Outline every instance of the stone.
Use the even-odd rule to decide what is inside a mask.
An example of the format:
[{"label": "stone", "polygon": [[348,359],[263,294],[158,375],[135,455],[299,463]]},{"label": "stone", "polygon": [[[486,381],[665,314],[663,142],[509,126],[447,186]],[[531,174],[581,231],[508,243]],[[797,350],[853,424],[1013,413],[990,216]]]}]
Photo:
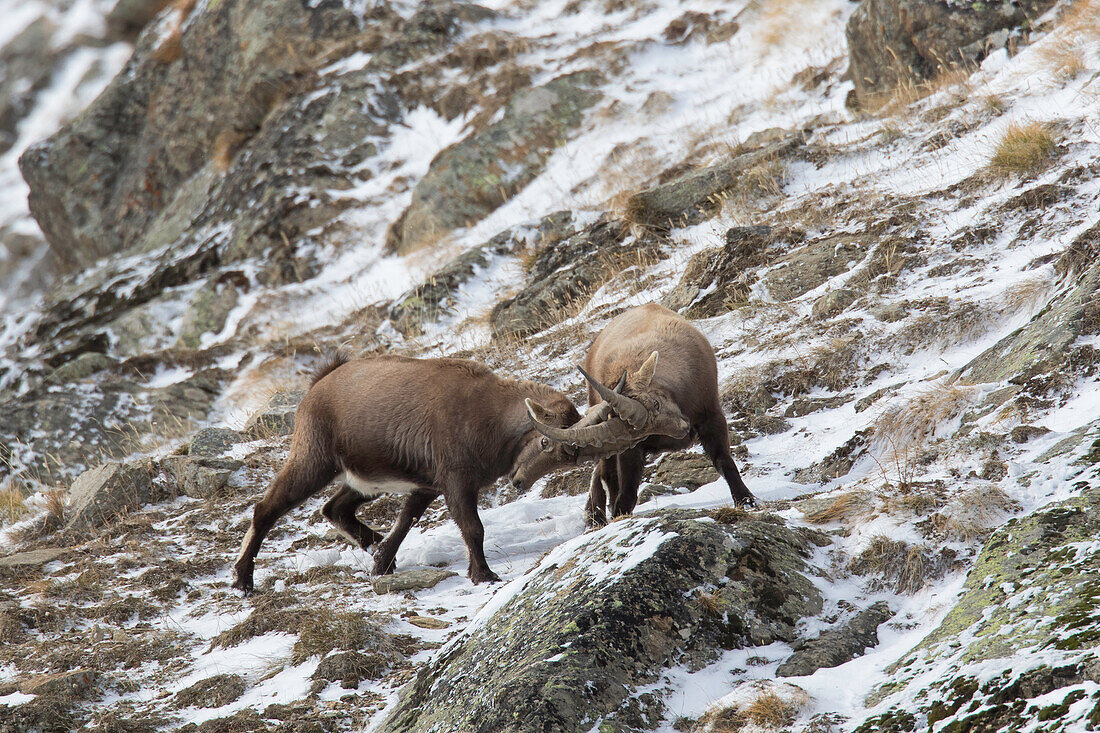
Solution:
[{"label": "stone", "polygon": [[837,316],[855,302],[861,295],[860,291],[850,288],[842,287],[827,292],[816,299],[812,307],[812,317],[822,320]]},{"label": "stone", "polygon": [[94,686],[97,676],[96,671],[87,667],[69,671],[38,676],[0,686],[0,697],[17,691],[26,694],[65,702],[84,699]]},{"label": "stone", "polygon": [[1078,277],[1076,286],[1054,298],[1025,325],[1002,339],[976,357],[961,370],[960,376],[972,383],[998,382],[1024,376],[1027,372],[1058,371],[1071,351],[1071,346],[1080,336],[1100,333],[1100,263],[1094,263]]},{"label": "stone", "polygon": [[1053,0],[994,0],[978,3],[931,0],[862,0],[848,21],[846,32],[850,65],[846,76],[854,82],[854,100],[858,105],[874,107],[894,92],[898,86],[917,84],[931,79],[946,69],[959,64],[976,65],[992,50],[1005,46],[1011,31],[1026,27],[1053,5]]},{"label": "stone", "polygon": [[[627,726],[632,707],[624,703],[640,694],[639,688],[658,682],[667,668],[688,662],[698,668],[718,659],[722,650],[796,639],[799,619],[821,612],[822,597],[805,574],[811,550],[805,539],[774,517],[750,515],[732,525],[714,521],[701,512],[670,510],[619,521],[561,544],[527,574],[504,588],[443,651],[419,669],[377,729],[381,733],[434,730],[490,730],[505,733],[550,730],[590,730],[595,720],[611,731]],[[714,588],[724,612],[716,614],[691,599],[700,587]],[[645,719],[658,720],[667,712],[656,698]]]},{"label": "stone", "polygon": [[305,393],[304,389],[287,392],[276,392],[262,408],[251,416],[244,426],[244,434],[250,439],[258,439],[289,435],[293,433],[296,410]]},{"label": "stone", "polygon": [[849,393],[830,397],[810,398],[804,397],[796,398],[784,412],[784,417],[800,417],[824,409],[834,409],[848,403],[853,398]]},{"label": "stone", "polygon": [[170,478],[174,480],[178,492],[197,499],[210,499],[227,495],[228,482],[232,474],[244,465],[241,460],[199,456],[170,456],[162,460],[162,466]]},{"label": "stone", "polygon": [[169,4],[172,0],[118,0],[107,14],[106,21],[109,33],[113,38],[132,42],[146,25]]},{"label": "stone", "polygon": [[803,676],[812,674],[818,669],[836,667],[862,655],[867,649],[875,646],[879,643],[877,628],[893,615],[887,603],[880,601],[867,608],[838,628],[827,630],[814,639],[794,643],[795,652],[777,668],[776,675],[780,677]]},{"label": "stone", "polygon": [[45,380],[46,384],[65,385],[81,381],[94,374],[117,366],[118,361],[104,354],[96,352],[89,352],[78,355],[75,359],[60,366],[47,376]]},{"label": "stone", "polygon": [[397,298],[389,313],[389,318],[395,329],[407,336],[419,334],[423,324],[435,321],[450,312],[449,307],[461,287],[478,273],[488,267],[494,258],[514,253],[517,248],[527,245],[528,233],[533,235],[531,244],[536,247],[552,246],[572,232],[572,214],[566,210],[548,215],[533,226],[514,227],[498,233],[487,242],[471,249],[449,262],[433,274],[428,280]]},{"label": "stone", "polygon": [[133,462],[125,463],[109,462],[81,474],[73,483],[70,489],[64,532],[71,534],[82,534],[107,525],[121,514],[138,509],[145,505],[169,498],[169,492],[158,479],[158,468],[152,459],[144,458]]},{"label": "stone", "polygon": [[183,318],[183,322],[177,343],[180,347],[193,349],[201,346],[203,334],[219,334],[224,327],[229,314],[238,303],[239,294],[231,279],[225,279],[219,276],[211,276],[192,297]]},{"label": "stone", "polygon": [[702,453],[678,451],[663,455],[655,466],[647,471],[645,478],[651,483],[683,488],[693,491],[703,485],[718,480],[720,476],[708,457]]},{"label": "stone", "polygon": [[[137,242],[161,212],[171,205],[178,190],[213,158],[216,138],[232,132],[252,137],[307,60],[327,44],[359,31],[357,19],[340,5],[307,6],[283,0],[224,0],[197,13],[174,40],[160,29],[151,27],[139,37],[132,59],[101,95],[80,115],[49,138],[32,146],[20,157],[20,168],[30,188],[29,205],[57,256],[74,265],[88,265],[104,254],[125,250]],[[181,55],[186,55],[186,63],[175,63]]]},{"label": "stone", "polygon": [[887,323],[893,323],[902,320],[908,316],[909,312],[904,303],[886,303],[873,306],[868,309],[873,316],[880,321]]},{"label": "stone", "polygon": [[827,237],[807,244],[778,259],[775,268],[770,270],[762,281],[774,298],[783,301],[793,300],[818,287],[830,279],[849,271],[863,260],[876,240],[870,236],[841,234]]},{"label": "stone", "polygon": [[1010,437],[1013,442],[1020,444],[1028,442],[1034,438],[1043,436],[1050,432],[1050,430],[1042,426],[1029,425],[1025,424],[1014,427],[1010,432]]},{"label": "stone", "polygon": [[632,195],[626,202],[626,217],[632,222],[660,229],[697,224],[715,213],[720,207],[721,195],[735,186],[742,175],[754,167],[785,155],[802,144],[804,132],[789,132],[780,140],[770,142],[757,149],[744,150],[744,147],[728,159],[697,171],[690,172],[671,182],[658,185]]},{"label": "stone", "polygon": [[421,628],[433,630],[439,630],[447,628],[451,626],[450,622],[438,618],[416,615],[407,618],[408,623]]},{"label": "stone", "polygon": [[180,691],[175,694],[172,701],[172,706],[176,708],[194,707],[199,708],[215,708],[223,706],[238,700],[248,687],[243,677],[235,674],[219,674],[199,681]]},{"label": "stone", "polygon": [[327,682],[339,682],[344,689],[356,689],[362,680],[376,679],[386,670],[388,663],[386,658],[378,654],[355,651],[340,651],[328,655],[321,660],[313,674],[312,679]]},{"label": "stone", "polygon": [[620,272],[638,263],[653,263],[665,257],[658,241],[652,238],[627,239],[627,229],[621,221],[601,220],[561,242],[539,250],[529,267],[527,283],[519,293],[496,304],[490,314],[490,324],[495,339],[524,338],[544,330],[568,318],[584,306],[594,292]]},{"label": "stone", "polygon": [[420,569],[391,573],[393,574],[379,576],[373,579],[373,587],[376,593],[383,594],[429,589],[446,579],[457,575],[455,572],[437,569]]},{"label": "stone", "polygon": [[226,428],[209,427],[199,430],[192,438],[188,447],[188,454],[192,456],[211,457],[219,457],[228,451],[232,446],[247,440],[246,436],[237,431]]},{"label": "stone", "polygon": [[688,263],[678,283],[663,300],[664,305],[691,318],[711,317],[727,311],[736,304],[747,301],[750,287],[757,281],[754,271],[768,262],[770,248],[787,234],[762,225],[734,227],[727,231],[725,246],[705,250],[694,255]]},{"label": "stone", "polygon": [[598,86],[604,78],[595,71],[580,71],[558,77],[543,85],[522,90],[509,101],[499,121],[440,152],[431,163],[428,171],[414,188],[410,205],[391,229],[389,247],[400,255],[435,243],[451,230],[477,222],[525,186],[541,172],[548,157],[581,121],[585,110],[601,98]]},{"label": "stone", "polygon": [[41,549],[15,553],[10,555],[0,557],[0,569],[17,570],[27,568],[35,568],[53,561],[64,555],[68,550],[64,548],[45,548]]}]

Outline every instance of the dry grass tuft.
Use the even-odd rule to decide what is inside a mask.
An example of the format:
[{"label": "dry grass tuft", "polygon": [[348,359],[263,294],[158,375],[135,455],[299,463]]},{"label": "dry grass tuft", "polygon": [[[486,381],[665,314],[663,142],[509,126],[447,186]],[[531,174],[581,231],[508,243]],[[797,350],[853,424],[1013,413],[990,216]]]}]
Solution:
[{"label": "dry grass tuft", "polygon": [[750,515],[748,511],[731,505],[724,505],[710,510],[709,516],[719,523],[730,525],[738,523]]},{"label": "dry grass tuft", "polygon": [[989,163],[989,169],[1000,176],[1023,175],[1034,172],[1051,159],[1056,149],[1056,144],[1053,134],[1046,125],[1038,122],[1011,123],[997,144]]},{"label": "dry grass tuft", "polygon": [[963,492],[952,499],[943,510],[932,515],[928,521],[928,527],[935,538],[954,540],[970,543],[985,539],[994,528],[1004,521],[1007,515],[1019,510],[1020,505],[998,485],[983,485]]},{"label": "dry grass tuft", "polygon": [[819,509],[812,510],[805,514],[805,520],[812,524],[826,524],[836,521],[846,520],[869,513],[874,507],[874,496],[867,490],[854,490],[839,495],[829,504]]},{"label": "dry grass tuft", "polygon": [[717,593],[700,590],[696,597],[696,603],[704,614],[709,616],[718,617],[722,616],[724,612],[726,604],[725,600]]},{"label": "dry grass tuft", "polygon": [[898,594],[914,594],[930,581],[941,576],[948,570],[955,554],[947,550],[938,557],[927,554],[920,547],[901,541],[896,541],[879,534],[871,540],[867,548],[849,563],[848,570],[856,574],[875,577],[872,588],[890,587]]},{"label": "dry grass tuft", "polygon": [[1025,279],[1008,288],[1005,293],[1005,310],[1009,313],[1014,313],[1024,310],[1029,310],[1046,301],[1053,287],[1051,279],[1042,275],[1035,276]]},{"label": "dry grass tuft", "polygon": [[369,649],[373,651],[384,651],[390,648],[389,636],[383,632],[380,623],[364,614],[355,612],[341,613],[322,608],[312,610],[308,621],[298,629],[299,637],[293,648],[291,659],[293,663],[298,664],[313,656],[322,656],[333,650],[356,650]]},{"label": "dry grass tuft", "polygon": [[1087,69],[1084,61],[1091,44],[1095,44],[1096,30],[1100,25],[1100,3],[1096,0],[1077,0],[1062,11],[1054,31],[1039,44],[1036,50],[1040,58],[1048,67],[1055,78],[1064,81],[1071,81]]},{"label": "dry grass tuft", "polygon": [[885,411],[874,423],[874,440],[880,444],[910,450],[933,435],[938,425],[944,421],[957,415],[968,405],[975,393],[975,387],[958,381],[941,380],[920,391],[906,403]]},{"label": "dry grass tuft", "polygon": [[15,522],[27,512],[22,491],[14,487],[10,487],[5,489],[0,489],[0,523],[7,522]]},{"label": "dry grass tuft", "polygon": [[794,720],[797,711],[793,705],[773,692],[767,691],[759,696],[744,709],[749,720],[757,725],[780,728],[790,725]]}]

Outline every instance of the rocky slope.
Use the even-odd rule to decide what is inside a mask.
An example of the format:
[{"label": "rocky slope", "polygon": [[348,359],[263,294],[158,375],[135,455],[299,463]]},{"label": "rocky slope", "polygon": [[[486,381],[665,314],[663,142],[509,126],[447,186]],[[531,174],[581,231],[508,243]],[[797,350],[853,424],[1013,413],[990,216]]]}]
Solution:
[{"label": "rocky slope", "polygon": [[[10,21],[0,33],[0,400],[0,730],[750,731],[1076,731],[1100,728],[1097,508],[1100,452],[1099,166],[1100,8],[1095,1],[961,4],[914,0],[766,0],[716,6],[699,0],[488,2],[38,0],[1,4]],[[584,398],[573,368],[598,330],[624,308],[657,300],[693,319],[715,346],[736,459],[764,509],[742,513],[700,452],[673,453],[649,465],[636,517],[583,532],[584,469],[548,477],[522,495],[500,484],[481,497],[489,560],[506,583],[471,587],[461,538],[442,507],[434,505],[403,545],[394,577],[370,577],[371,558],[326,528],[316,499],[278,525],[259,556],[256,597],[229,591],[230,567],[256,499],[282,463],[308,372],[340,345],[360,354],[464,355]],[[364,509],[364,520],[385,529],[400,504],[383,498]]]}]

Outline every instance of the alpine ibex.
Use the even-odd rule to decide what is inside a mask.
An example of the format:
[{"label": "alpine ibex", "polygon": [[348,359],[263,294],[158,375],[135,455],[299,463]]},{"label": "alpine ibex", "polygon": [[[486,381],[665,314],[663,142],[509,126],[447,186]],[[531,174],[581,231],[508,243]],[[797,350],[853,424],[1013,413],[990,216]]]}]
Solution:
[{"label": "alpine ibex", "polygon": [[[605,525],[608,500],[613,517],[631,513],[636,505],[646,455],[685,448],[698,440],[729,486],[736,505],[756,506],[756,500],[744,483],[731,456],[727,423],[719,400],[716,355],[706,337],[685,318],[655,303],[629,309],[612,320],[592,342],[582,372],[589,383],[588,395],[590,405],[607,404],[628,431],[649,432],[650,436],[614,456],[600,458],[593,472],[585,519],[590,526]],[[683,420],[690,425],[690,432],[675,435],[669,431],[648,430],[648,426],[667,420]],[[554,440],[568,440],[569,431],[542,424],[539,429]],[[621,394],[605,386],[620,380],[623,374],[628,375]]]},{"label": "alpine ibex", "polygon": [[[475,583],[500,580],[487,565],[483,548],[483,526],[477,512],[477,491],[506,474],[521,489],[558,467],[576,464],[581,457],[611,455],[642,440],[648,432],[630,429],[604,406],[595,407],[583,418],[566,396],[546,385],[500,378],[478,363],[454,358],[426,359],[386,356],[350,361],[340,356],[320,370],[299,406],[288,460],[256,507],[237,561],[235,587],[249,594],[253,588],[254,559],[266,534],[280,517],[313,496],[339,476],[344,484],[321,512],[342,533],[365,550],[376,543],[374,573],[392,573],[397,550],[410,529],[436,497],[442,495],[467,547],[470,579]],[[394,527],[385,538],[357,519],[356,509],[382,492],[408,495]],[[584,439],[568,444],[551,441],[536,431],[529,414],[551,427],[570,428]]]}]

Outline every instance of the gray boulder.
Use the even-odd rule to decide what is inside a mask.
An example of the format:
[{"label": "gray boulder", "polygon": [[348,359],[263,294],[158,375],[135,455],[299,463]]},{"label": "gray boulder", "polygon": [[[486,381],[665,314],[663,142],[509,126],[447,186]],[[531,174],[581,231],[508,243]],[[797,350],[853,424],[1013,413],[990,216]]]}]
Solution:
[{"label": "gray boulder", "polygon": [[862,655],[866,649],[876,646],[878,641],[877,627],[893,616],[886,602],[877,602],[852,618],[840,627],[826,631],[814,639],[794,643],[795,652],[777,668],[776,675],[780,677],[801,676],[812,674],[818,669],[836,667]]},{"label": "gray boulder", "polygon": [[241,433],[230,428],[202,428],[192,437],[188,449],[188,454],[192,456],[207,457],[220,457],[234,445],[245,441],[246,437]]},{"label": "gray boulder", "polygon": [[305,394],[304,390],[276,392],[263,407],[249,418],[244,427],[244,434],[250,439],[266,438],[289,435],[293,432],[297,408]]},{"label": "gray boulder", "polygon": [[[447,313],[462,286],[487,267],[494,258],[512,253],[518,248],[527,244],[526,235],[532,226],[513,227],[499,233],[483,244],[470,249],[452,260],[437,271],[427,280],[399,297],[391,308],[389,318],[394,327],[401,333],[407,336],[419,333],[423,324],[437,320]],[[533,239],[529,246],[540,247],[551,246],[573,232],[571,211],[561,211],[546,216],[534,226]]]},{"label": "gray boulder", "polygon": [[663,302],[668,308],[682,312],[690,318],[706,318],[728,311],[735,303],[747,300],[750,287],[758,278],[754,271],[766,263],[771,255],[768,249],[783,239],[800,235],[773,230],[770,226],[740,226],[727,230],[725,246],[705,250],[694,255],[688,263],[680,280]]},{"label": "gray boulder", "polygon": [[1094,263],[1077,278],[1076,286],[1053,299],[1024,326],[999,341],[974,359],[962,369],[961,376],[976,383],[1001,381],[1018,377],[1026,372],[1058,371],[1069,355],[1071,346],[1080,336],[1100,332],[1100,264]]},{"label": "gray boulder", "polygon": [[64,532],[71,535],[83,534],[107,525],[124,513],[169,498],[170,494],[165,485],[158,480],[159,469],[152,459],[146,458],[130,463],[107,463],[81,474],[73,483],[70,489]]},{"label": "gray boulder", "polygon": [[702,169],[688,173],[673,181],[655,186],[633,195],[626,201],[627,217],[630,221],[656,228],[668,228],[699,223],[720,209],[722,194],[736,186],[741,176],[755,167],[785,155],[803,143],[804,132],[787,133],[777,140],[771,140],[757,149],[741,150],[728,159]]},{"label": "gray boulder", "polygon": [[[523,578],[498,592],[498,596],[405,687],[380,732],[415,731],[491,730],[503,733],[525,731],[588,731],[602,724],[613,730],[639,714],[638,688],[656,681],[667,666],[684,663],[701,666],[717,658],[721,649],[794,640],[799,619],[821,611],[822,597],[805,575],[810,548],[803,538],[772,517],[747,517],[732,526],[708,519],[698,512],[670,511],[621,521],[558,546]],[[655,724],[665,712],[658,697],[644,696],[644,716]],[[700,587],[714,589],[708,603],[693,600]]]},{"label": "gray boulder", "polygon": [[399,572],[376,577],[373,581],[373,589],[379,595],[414,590],[422,590],[431,588],[448,578],[456,576],[455,572],[435,569],[423,569]]},{"label": "gray boulder", "polygon": [[1005,46],[1011,37],[1009,31],[1024,28],[1053,5],[1053,0],[996,0],[980,3],[933,0],[863,0],[849,19],[846,30],[850,64],[848,74],[855,86],[855,99],[862,105],[872,104],[892,93],[899,85],[925,82],[952,65],[979,62],[992,50]]},{"label": "gray boulder", "polygon": [[602,96],[596,87],[604,80],[598,72],[582,71],[558,77],[544,85],[519,92],[511,99],[499,121],[441,152],[432,162],[428,172],[415,186],[411,204],[392,229],[389,245],[397,253],[406,253],[434,243],[447,232],[480,220],[525,186],[541,172],[548,157],[582,120],[583,112]]},{"label": "gray boulder", "polygon": [[594,292],[620,272],[637,263],[655,262],[664,256],[659,241],[651,237],[636,240],[627,237],[627,228],[622,222],[601,220],[557,244],[551,244],[538,251],[529,268],[527,285],[517,294],[498,303],[490,313],[490,323],[495,339],[520,338],[535,334],[570,317],[586,304]]},{"label": "gray boulder", "polygon": [[132,59],[100,97],[71,124],[24,152],[19,165],[30,187],[29,206],[58,257],[75,265],[86,265],[104,254],[124,250],[136,243],[159,213],[170,205],[178,188],[212,159],[215,149],[229,136],[251,138],[303,69],[303,63],[326,44],[358,31],[357,19],[339,4],[328,3],[314,7],[284,0],[245,2],[228,0],[194,10],[196,16],[174,40],[153,29],[140,37]]},{"label": "gray boulder", "polygon": [[207,499],[216,498],[227,493],[228,482],[232,474],[244,465],[240,460],[210,457],[176,456],[169,456],[162,461],[162,466],[178,492],[197,499]]}]

